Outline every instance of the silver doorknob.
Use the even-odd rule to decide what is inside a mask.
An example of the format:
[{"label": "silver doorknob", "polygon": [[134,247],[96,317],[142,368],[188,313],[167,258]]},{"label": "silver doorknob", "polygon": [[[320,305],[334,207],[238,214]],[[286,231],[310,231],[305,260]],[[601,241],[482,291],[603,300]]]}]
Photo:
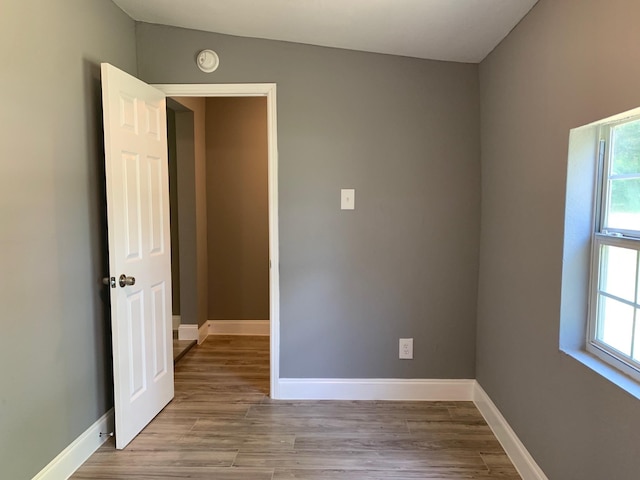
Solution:
[{"label": "silver doorknob", "polygon": [[103,277],[102,282],[103,284],[111,287],[112,288],[116,288],[116,281],[115,277]]},{"label": "silver doorknob", "polygon": [[135,277],[129,277],[123,274],[119,277],[119,283],[120,287],[130,286],[135,285],[136,280]]}]

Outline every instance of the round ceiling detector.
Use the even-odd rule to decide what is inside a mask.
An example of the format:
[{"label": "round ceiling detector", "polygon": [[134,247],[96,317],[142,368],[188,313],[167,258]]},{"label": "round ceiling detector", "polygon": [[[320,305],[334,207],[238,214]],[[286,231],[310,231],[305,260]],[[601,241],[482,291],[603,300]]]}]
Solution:
[{"label": "round ceiling detector", "polygon": [[197,56],[197,65],[200,70],[206,73],[210,73],[214,71],[218,68],[219,64],[219,57],[214,51],[209,49],[206,49],[199,52]]}]

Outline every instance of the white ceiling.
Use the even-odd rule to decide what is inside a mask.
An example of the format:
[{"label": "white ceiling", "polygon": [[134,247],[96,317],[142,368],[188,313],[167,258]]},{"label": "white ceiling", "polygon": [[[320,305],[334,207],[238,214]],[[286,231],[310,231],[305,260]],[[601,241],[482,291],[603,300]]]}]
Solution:
[{"label": "white ceiling", "polygon": [[144,22],[182,27],[247,37],[252,37],[429,59],[476,63],[482,61],[535,4],[538,0],[112,0],[133,19]]}]

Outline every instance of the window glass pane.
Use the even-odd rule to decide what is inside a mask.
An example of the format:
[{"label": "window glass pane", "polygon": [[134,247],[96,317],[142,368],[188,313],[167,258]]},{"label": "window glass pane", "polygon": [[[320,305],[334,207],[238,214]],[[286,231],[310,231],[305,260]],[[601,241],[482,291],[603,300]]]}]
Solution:
[{"label": "window glass pane", "polygon": [[597,335],[597,339],[631,357],[631,343],[633,323],[634,308],[625,304],[601,295],[599,299],[599,309]]},{"label": "window glass pane", "polygon": [[640,231],[640,178],[633,178],[631,179],[615,179],[610,181],[610,187],[606,228],[630,230],[635,230]]},{"label": "window glass pane", "polygon": [[640,119],[632,122],[627,123],[617,126],[612,129],[612,154],[611,171],[612,175],[629,174],[635,174],[640,173]]},{"label": "window glass pane", "polygon": [[636,309],[636,321],[635,325],[634,344],[634,348],[633,359],[640,362],[640,309]]},{"label": "window glass pane", "polygon": [[600,290],[631,302],[635,302],[637,255],[636,250],[607,245],[602,246]]}]

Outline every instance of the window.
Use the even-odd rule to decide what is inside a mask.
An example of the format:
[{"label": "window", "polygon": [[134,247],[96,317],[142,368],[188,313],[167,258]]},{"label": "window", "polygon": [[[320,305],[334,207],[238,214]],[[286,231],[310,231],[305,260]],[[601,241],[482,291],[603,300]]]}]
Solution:
[{"label": "window", "polygon": [[586,348],[591,353],[640,381],[640,116],[600,125],[599,167],[595,210],[596,218],[592,242],[591,279],[588,335]]}]

